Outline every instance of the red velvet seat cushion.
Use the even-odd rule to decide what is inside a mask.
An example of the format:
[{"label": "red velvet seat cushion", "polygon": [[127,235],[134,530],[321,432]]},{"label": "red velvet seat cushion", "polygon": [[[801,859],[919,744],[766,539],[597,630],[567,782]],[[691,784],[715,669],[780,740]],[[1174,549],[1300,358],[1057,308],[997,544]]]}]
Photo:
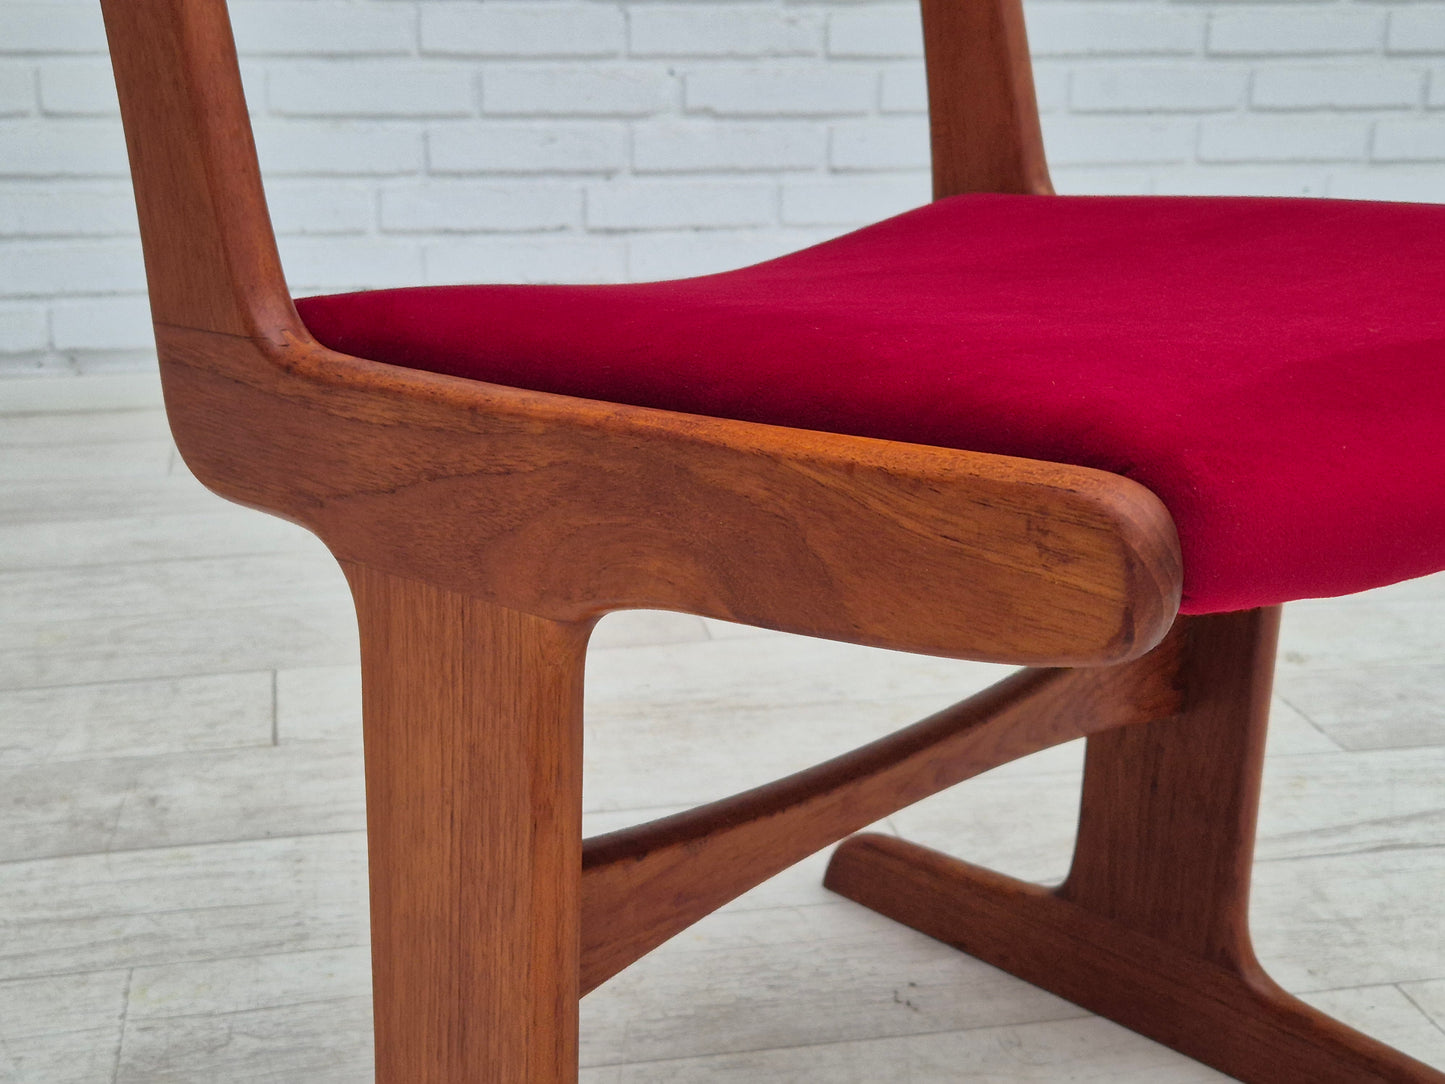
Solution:
[{"label": "red velvet seat cushion", "polygon": [[1176,519],[1185,558],[1185,613],[1222,611],[1356,591],[1445,568],[1445,206],[1267,199],[970,196],[946,199],[812,248],[742,270],[686,280],[619,286],[471,286],[382,291],[305,299],[297,307],[318,341],[352,355],[514,386],[686,412],[1087,465],[1126,475],[1155,491]]}]

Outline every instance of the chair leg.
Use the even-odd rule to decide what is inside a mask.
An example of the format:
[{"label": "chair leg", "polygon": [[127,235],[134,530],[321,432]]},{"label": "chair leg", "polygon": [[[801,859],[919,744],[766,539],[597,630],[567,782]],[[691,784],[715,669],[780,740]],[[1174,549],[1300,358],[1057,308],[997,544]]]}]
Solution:
[{"label": "chair leg", "polygon": [[546,1084],[576,1080],[581,842],[581,693],[587,626],[560,624],[363,567],[348,565],[361,630],[376,1038],[377,1084]]},{"label": "chair leg", "polygon": [[1251,1084],[1445,1084],[1445,1075],[1312,1009],[1273,984],[1256,960],[1248,932],[1248,890],[1278,616],[1274,609],[1184,620],[1180,675],[1185,707],[1172,717],[1088,737],[1079,832],[1072,869],[1064,884],[1053,890],[1022,882],[890,837],[856,835],[835,852],[825,883],[835,891]]}]

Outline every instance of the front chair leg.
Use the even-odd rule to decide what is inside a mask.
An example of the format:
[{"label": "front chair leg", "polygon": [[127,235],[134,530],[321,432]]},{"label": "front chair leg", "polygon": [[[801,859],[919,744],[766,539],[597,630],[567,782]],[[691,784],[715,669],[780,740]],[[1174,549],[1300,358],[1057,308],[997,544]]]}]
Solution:
[{"label": "front chair leg", "polygon": [[377,1084],[549,1084],[577,1079],[582,692],[587,626],[553,622],[361,566],[347,565],[361,630]]},{"label": "front chair leg", "polygon": [[1170,717],[1088,737],[1081,812],[1074,862],[1064,885],[1050,891],[887,836],[854,836],[836,851],[824,882],[835,891],[1250,1084],[1445,1084],[1445,1075],[1342,1024],[1290,996],[1269,979],[1255,958],[1248,931],[1248,892],[1279,611],[1275,608],[1183,620],[1178,629],[1183,710]]}]

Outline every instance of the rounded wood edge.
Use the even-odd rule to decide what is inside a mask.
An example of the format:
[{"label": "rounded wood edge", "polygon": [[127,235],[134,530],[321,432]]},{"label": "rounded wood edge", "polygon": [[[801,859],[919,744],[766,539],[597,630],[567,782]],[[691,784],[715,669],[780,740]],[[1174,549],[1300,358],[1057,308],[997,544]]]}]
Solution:
[{"label": "rounded wood edge", "polygon": [[[1178,608],[1180,553],[1172,519],[1153,493],[1129,479],[1090,468],[677,413],[505,387],[343,356],[297,335],[278,343],[157,324],[168,407],[181,452],[201,480],[225,497],[292,519],[319,534],[337,556],[558,620],[576,621],[621,608],[671,609],[811,635],[932,654],[1032,665],[1095,665],[1130,660],[1164,637]],[[417,535],[418,511],[450,518],[454,536],[487,527],[448,502],[479,489],[502,495],[482,519],[511,518],[469,550],[461,538]],[[711,516],[707,528],[760,548],[756,564],[716,549],[694,520]],[[636,553],[607,552],[609,523],[620,537],[627,516],[649,521]],[[559,533],[572,539],[571,561],[543,572],[526,569]],[[590,579],[574,566],[591,560],[590,541],[605,569]],[[527,537],[536,517],[552,520],[553,535]],[[481,568],[482,556],[508,565],[505,574]],[[896,589],[885,599],[870,578]],[[1007,535],[994,553],[991,530]],[[786,582],[791,561],[800,582]]]}]

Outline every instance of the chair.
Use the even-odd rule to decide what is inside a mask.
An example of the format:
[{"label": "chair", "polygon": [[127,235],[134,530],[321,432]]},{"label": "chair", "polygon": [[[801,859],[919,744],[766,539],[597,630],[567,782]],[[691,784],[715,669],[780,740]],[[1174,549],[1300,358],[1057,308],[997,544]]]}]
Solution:
[{"label": "chair", "polygon": [[[311,299],[292,306],[268,221],[223,0],[103,0],[135,183],[167,411],[185,461],[218,494],[302,523],[327,543],[350,579],[361,631],[378,1082],[404,1084],[575,1080],[578,996],[769,875],[906,805],[1011,759],[1081,736],[1088,744],[1077,850],[1069,878],[1054,890],[1023,883],[889,837],[852,835],[835,851],[825,882],[834,890],[1248,1082],[1445,1082],[1443,1074],[1332,1020],[1275,987],[1252,955],[1245,908],[1280,601],[1368,587],[1445,568],[1440,305],[1445,208],[1267,201],[1065,199],[1050,195],[1018,0],[924,0],[937,203],[841,240],[742,273],[639,287],[480,287]],[[859,643],[1030,667],[980,695],[811,770],[686,813],[584,841],[580,829],[582,663],[590,626],[608,610],[665,608]],[[1308,265],[1253,301],[1230,285],[1274,258]],[[1129,282],[1146,295],[1121,316],[1116,301]]]}]

